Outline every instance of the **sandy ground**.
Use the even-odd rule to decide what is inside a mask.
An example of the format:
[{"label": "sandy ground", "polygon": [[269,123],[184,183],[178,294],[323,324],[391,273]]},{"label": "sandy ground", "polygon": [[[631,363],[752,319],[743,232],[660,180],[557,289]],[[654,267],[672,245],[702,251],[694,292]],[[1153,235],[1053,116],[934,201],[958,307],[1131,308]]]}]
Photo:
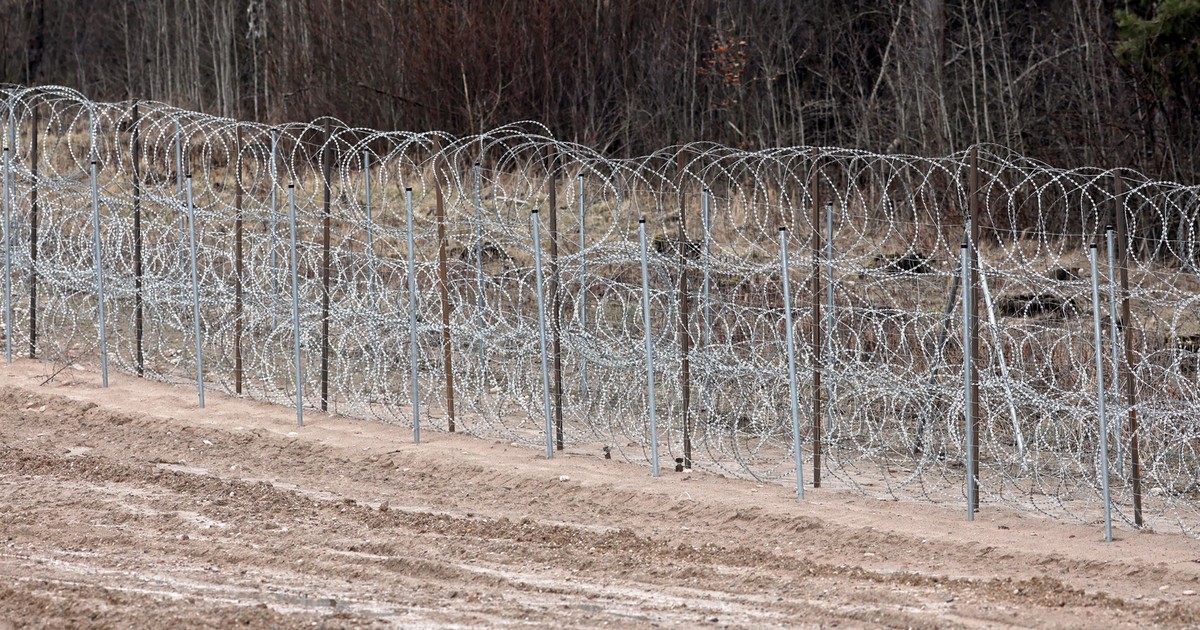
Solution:
[{"label": "sandy ground", "polygon": [[819,488],[798,504],[788,488],[700,474],[667,472],[655,480],[647,468],[604,458],[598,447],[570,450],[554,459],[504,442],[426,431],[422,445],[411,444],[411,429],[309,413],[304,428],[295,428],[292,410],[208,394],[208,409],[198,410],[193,390],[115,375],[106,391],[95,374],[69,369],[42,386],[53,366],[22,360],[0,371],[0,627],[465,627],[521,625],[565,627],[1037,627],[1200,626],[1200,540],[1118,529],[1115,543],[1104,544],[1100,525],[1057,522],[989,506],[970,524],[959,511],[923,504],[871,499],[845,491]]}]

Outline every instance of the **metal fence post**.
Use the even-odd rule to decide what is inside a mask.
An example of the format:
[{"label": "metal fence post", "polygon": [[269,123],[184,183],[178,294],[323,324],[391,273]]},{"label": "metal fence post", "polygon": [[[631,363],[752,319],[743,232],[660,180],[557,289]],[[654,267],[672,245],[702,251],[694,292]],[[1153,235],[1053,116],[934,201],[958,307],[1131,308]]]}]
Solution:
[{"label": "metal fence post", "polygon": [[781,274],[785,317],[785,335],[788,365],[789,391],[793,438],[793,445],[796,475],[796,495],[798,500],[804,499],[804,477],[801,445],[799,399],[795,356],[794,327],[790,292],[787,233],[786,227],[781,226],[779,232]]},{"label": "metal fence post", "polygon": [[302,334],[300,326],[299,291],[298,285],[300,272],[298,264],[297,223],[295,200],[295,183],[290,183],[288,187],[289,218],[290,234],[290,251],[292,319],[294,344],[294,365],[296,381],[296,403],[297,425],[303,427],[303,399],[304,373],[302,359]]},{"label": "metal fence post", "polygon": [[645,219],[641,218],[639,222],[639,229],[642,281],[642,304],[644,328],[648,405],[652,466],[652,475],[658,478],[660,474],[654,378],[653,347],[649,295],[648,256],[646,240]]},{"label": "metal fence post", "polygon": [[372,191],[370,173],[371,166],[370,161],[370,150],[363,150],[363,163],[365,198],[366,230],[367,241],[366,246],[366,251],[368,271],[368,294],[372,318],[378,316],[378,304],[376,294],[376,287],[377,281],[375,263],[374,233],[372,199]]},{"label": "metal fence post", "polygon": [[235,364],[234,368],[235,392],[238,396],[243,393],[243,382],[244,376],[242,350],[244,327],[244,298],[243,213],[242,160],[242,129],[238,125],[235,130],[235,235],[234,241],[235,283]]},{"label": "metal fence post", "polygon": [[824,338],[826,343],[825,354],[825,368],[827,372],[826,412],[827,416],[826,425],[828,430],[833,430],[835,390],[835,379],[833,378],[835,309],[834,304],[834,274],[833,257],[834,245],[833,210],[835,205],[831,202],[826,202],[826,221],[827,225],[826,244],[826,267],[827,273],[825,314],[826,326]]},{"label": "metal fence post", "polygon": [[189,259],[191,276],[193,323],[198,398],[200,409],[205,407],[204,390],[203,355],[200,310],[199,286],[197,268],[197,240],[196,217],[193,199],[193,183],[192,176],[189,172],[186,176],[186,194],[189,247]]},{"label": "metal fence post", "polygon": [[1101,470],[1101,481],[1104,505],[1105,541],[1112,542],[1111,497],[1109,483],[1109,461],[1107,447],[1107,420],[1105,402],[1105,391],[1102,349],[1103,343],[1103,336],[1101,322],[1099,284],[1097,258],[1097,246],[1094,241],[1089,248],[1089,259],[1091,270],[1091,278],[1097,385],[1097,405],[1099,420],[1099,455]]},{"label": "metal fence post", "polygon": [[[95,158],[95,150],[94,145],[91,150],[92,155],[91,166],[91,183],[92,205],[93,248],[98,304],[98,330],[101,355],[101,366],[102,384],[103,388],[108,388],[108,360],[104,289],[104,272],[101,247],[100,219],[97,165]],[[93,144],[96,139],[93,132]]]},{"label": "metal fence post", "polygon": [[445,380],[447,422],[448,432],[455,432],[456,415],[454,393],[453,349],[451,334],[451,304],[448,283],[448,241],[446,235],[446,216],[443,193],[440,179],[435,172],[438,248],[438,281],[440,290],[442,335],[443,365]]},{"label": "metal fence post", "polygon": [[[1121,352],[1118,331],[1118,312],[1116,296],[1115,229],[1111,224],[1105,227],[1109,276],[1107,284],[1107,290],[1109,302],[1109,323],[1112,378],[1114,379],[1113,395],[1120,403],[1121,395],[1120,388],[1117,382],[1119,370]],[[1124,473],[1123,459],[1124,455],[1124,448],[1121,429],[1121,421],[1112,423],[1112,429],[1116,454],[1116,469],[1118,477],[1122,477]]]},{"label": "metal fence post", "polygon": [[557,180],[555,172],[555,152],[551,149],[548,166],[548,194],[550,241],[550,327],[552,346],[552,360],[556,447],[559,451],[564,450],[561,334],[561,307],[560,272],[558,260],[557,189]]},{"label": "metal fence post", "polygon": [[413,442],[420,444],[420,408],[418,375],[419,365],[419,357],[417,327],[417,292],[415,277],[415,261],[414,214],[411,188],[405,188],[406,201],[408,260],[407,270],[409,313],[409,323],[411,388],[413,427]]},{"label": "metal fence post", "polygon": [[811,279],[812,307],[812,345],[814,357],[812,369],[812,398],[813,410],[812,414],[813,440],[813,480],[814,488],[819,488],[821,483],[822,417],[822,374],[825,368],[824,347],[822,339],[820,262],[821,258],[820,201],[820,186],[814,150],[813,167],[810,187],[812,199],[811,223],[812,245]]},{"label": "metal fence post", "polygon": [[[581,333],[586,333],[587,315],[587,294],[588,286],[586,280],[586,268],[584,252],[586,247],[586,214],[584,177],[581,173],[578,177],[579,195],[579,280],[580,284],[579,311],[578,316]],[[581,382],[580,387],[582,393],[586,395],[588,390],[587,375],[587,360],[585,356],[581,358],[580,377]]]},{"label": "metal fence post", "polygon": [[[270,209],[268,225],[270,249],[271,307],[271,314],[272,330],[277,326],[276,315],[280,290],[279,283],[278,238],[277,227],[278,207],[277,192],[279,187],[277,165],[278,132],[272,128],[270,135],[271,139],[269,173],[271,182]],[[289,195],[293,195],[294,181],[289,186]],[[291,196],[288,203],[292,203]]]},{"label": "metal fence post", "polygon": [[551,405],[551,382],[548,361],[546,312],[543,291],[543,280],[540,235],[540,225],[538,213],[535,208],[531,213],[534,252],[535,280],[537,299],[539,330],[539,342],[543,390],[543,400],[545,423],[546,455],[548,459],[552,459],[554,454],[554,443],[553,420]]},{"label": "metal fence post", "polygon": [[39,183],[39,142],[38,138],[39,118],[39,108],[35,105],[32,109],[32,119],[30,153],[31,182],[30,197],[30,291],[29,295],[30,337],[29,358],[36,358],[37,341],[38,281],[37,265],[38,259],[38,229],[39,207],[38,191]]}]

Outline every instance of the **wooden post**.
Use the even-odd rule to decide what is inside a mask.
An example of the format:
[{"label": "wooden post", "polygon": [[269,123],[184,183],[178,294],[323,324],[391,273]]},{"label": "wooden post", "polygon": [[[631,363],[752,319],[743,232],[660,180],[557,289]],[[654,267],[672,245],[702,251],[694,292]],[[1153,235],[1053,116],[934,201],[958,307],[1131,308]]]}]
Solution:
[{"label": "wooden post", "polygon": [[331,161],[331,139],[330,122],[326,120],[324,126],[324,135],[325,143],[322,151],[323,173],[323,195],[322,262],[322,318],[321,322],[320,407],[322,411],[328,411],[329,358],[330,267],[331,191],[332,168]]},{"label": "wooden post", "polygon": [[139,104],[135,102],[133,109],[133,139],[132,143],[133,199],[134,261],[135,291],[135,372],[140,377],[144,376],[144,349],[143,345],[144,333],[143,276],[143,240],[141,202],[142,186],[140,165],[141,155],[140,120]]},{"label": "wooden post", "polygon": [[1133,372],[1132,324],[1129,294],[1128,269],[1129,249],[1123,178],[1118,175],[1114,182],[1114,208],[1117,242],[1117,255],[1121,293],[1121,312],[1119,326],[1124,335],[1124,344],[1123,361],[1120,366],[1121,376],[1126,388],[1126,401],[1129,406],[1128,415],[1133,499],[1135,524],[1140,527],[1143,525],[1139,433],[1139,422],[1135,405],[1135,386]]},{"label": "wooden post", "polygon": [[[977,146],[972,146],[969,155],[969,194],[968,201],[970,220],[970,244],[969,253],[971,281],[970,315],[971,360],[974,367],[979,365],[979,297],[978,257],[980,228],[979,223],[979,195],[978,150]],[[972,417],[972,443],[968,446],[971,450],[973,464],[969,481],[976,489],[974,494],[975,502],[972,508],[977,511],[979,506],[978,480],[979,476],[979,418],[981,414],[978,380],[978,368],[972,370],[971,381],[972,408],[976,411]]]},{"label": "wooden post", "polygon": [[677,251],[680,267],[679,300],[680,307],[679,336],[681,359],[681,385],[682,431],[684,468],[692,469],[692,456],[690,402],[691,385],[690,364],[691,341],[689,327],[690,317],[688,287],[688,267],[687,255],[689,251],[686,228],[686,198],[684,191],[685,156],[682,150],[677,154],[677,176],[679,192],[679,233]]},{"label": "wooden post", "polygon": [[553,146],[550,146],[547,164],[548,186],[549,224],[551,240],[550,247],[550,264],[551,270],[550,291],[553,376],[556,450],[564,450],[563,423],[563,400],[561,367],[560,300],[560,273],[558,261],[557,193],[555,164],[557,156]]},{"label": "wooden post", "polygon": [[35,105],[32,110],[31,153],[30,157],[32,178],[30,196],[31,205],[30,228],[30,252],[31,256],[30,277],[30,337],[29,358],[36,359],[37,335],[37,290],[38,222],[39,207],[38,202],[38,185],[39,145],[38,136],[39,118],[38,114],[39,108]]},{"label": "wooden post", "polygon": [[243,394],[243,382],[242,339],[244,330],[243,311],[244,270],[243,251],[243,197],[242,174],[242,129],[239,124],[236,129],[235,142],[236,163],[235,172],[235,237],[234,241],[235,253],[235,364],[234,369],[235,393],[239,395]]},{"label": "wooden post", "polygon": [[813,402],[813,488],[819,488],[821,483],[822,417],[821,383],[824,357],[822,348],[821,311],[820,298],[821,294],[820,265],[821,247],[820,214],[821,205],[820,186],[817,168],[817,152],[814,148],[812,156],[812,173],[810,181],[810,193],[812,205],[811,219],[812,237],[812,267],[811,286],[812,314],[813,382],[812,396]]},{"label": "wooden post", "polygon": [[[455,432],[454,380],[450,323],[451,307],[448,286],[448,265],[445,210],[443,194],[435,163],[434,177],[436,192],[437,225],[439,245],[439,282],[442,306],[442,336],[448,421],[448,432]],[[437,150],[440,154],[440,145]]]}]

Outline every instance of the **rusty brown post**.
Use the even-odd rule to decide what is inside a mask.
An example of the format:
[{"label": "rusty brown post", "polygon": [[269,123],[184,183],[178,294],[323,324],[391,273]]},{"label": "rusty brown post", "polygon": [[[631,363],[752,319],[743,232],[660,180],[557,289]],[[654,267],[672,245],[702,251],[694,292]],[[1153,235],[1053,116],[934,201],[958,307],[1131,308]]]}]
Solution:
[{"label": "rusty brown post", "polygon": [[1124,334],[1124,361],[1120,364],[1121,376],[1125,383],[1126,393],[1126,401],[1129,406],[1128,415],[1133,499],[1135,524],[1140,527],[1143,525],[1139,433],[1139,422],[1135,405],[1135,386],[1133,374],[1132,322],[1129,294],[1128,269],[1128,239],[1123,178],[1117,175],[1114,182],[1114,208],[1117,242],[1117,256],[1122,299],[1119,326]]},{"label": "rusty brown post", "polygon": [[812,312],[813,384],[812,394],[813,404],[813,487],[818,489],[821,483],[822,417],[821,383],[824,357],[822,348],[821,311],[820,298],[821,294],[820,265],[821,248],[820,215],[820,185],[817,168],[817,152],[814,148],[812,155],[812,172],[810,180],[810,192],[812,203],[811,223],[812,235],[812,265],[811,287]]},{"label": "rusty brown post", "polygon": [[136,101],[133,107],[133,137],[132,141],[133,205],[134,255],[135,317],[135,372],[140,377],[144,376],[144,350],[143,346],[144,332],[143,277],[143,241],[141,200],[142,190],[140,163],[141,157],[140,118],[139,105]]},{"label": "rusty brown post", "polygon": [[38,129],[39,125],[38,106],[33,106],[32,112],[31,151],[30,157],[32,174],[30,197],[31,205],[30,228],[30,252],[31,256],[30,275],[30,340],[29,355],[31,359],[36,358],[37,330],[37,272],[36,267],[38,255],[38,216],[39,212],[38,201]]},{"label": "rusty brown post", "polygon": [[690,250],[686,230],[686,197],[684,191],[685,156],[682,150],[677,154],[677,174],[679,194],[679,233],[677,251],[680,267],[679,302],[680,306],[679,337],[681,360],[681,395],[682,417],[683,466],[689,470],[692,466],[692,454],[690,404],[691,383],[690,366],[691,341],[689,328],[690,316],[688,288],[688,267],[687,254]]},{"label": "rusty brown post", "polygon": [[235,363],[234,369],[235,393],[241,395],[243,391],[243,378],[242,341],[244,329],[243,314],[244,267],[243,252],[243,197],[242,174],[242,130],[240,125],[236,127],[235,144],[235,237],[234,241],[235,253]]},{"label": "rusty brown post", "polygon": [[[969,253],[971,281],[970,311],[969,315],[971,344],[971,361],[974,366],[979,366],[979,295],[978,258],[980,229],[979,220],[979,193],[978,150],[977,146],[972,146],[969,155],[969,194],[968,201],[970,220],[970,246]],[[977,511],[979,507],[978,481],[979,477],[979,418],[981,414],[978,380],[978,369],[972,369],[971,374],[971,390],[973,414],[972,419],[972,443],[968,446],[971,450],[973,465],[969,482],[975,487],[973,509]]]},{"label": "rusty brown post", "polygon": [[563,399],[561,366],[560,303],[560,272],[558,262],[558,248],[556,160],[557,156],[553,145],[549,148],[547,165],[548,185],[549,224],[551,241],[550,246],[550,259],[551,275],[550,290],[553,376],[554,390],[555,437],[557,450],[564,450],[563,423]]},{"label": "rusty brown post", "polygon": [[[452,358],[452,345],[450,325],[451,307],[448,286],[448,263],[446,229],[446,218],[443,193],[435,162],[434,176],[436,195],[437,226],[439,245],[439,284],[441,296],[442,316],[442,337],[448,421],[448,432],[455,432],[454,378]],[[440,145],[436,149],[440,154]]]},{"label": "rusty brown post", "polygon": [[330,267],[331,191],[332,166],[331,161],[331,135],[330,124],[327,119],[324,124],[324,135],[325,143],[322,151],[324,196],[323,200],[322,257],[322,298],[320,388],[320,407],[322,411],[328,411],[329,358]]}]

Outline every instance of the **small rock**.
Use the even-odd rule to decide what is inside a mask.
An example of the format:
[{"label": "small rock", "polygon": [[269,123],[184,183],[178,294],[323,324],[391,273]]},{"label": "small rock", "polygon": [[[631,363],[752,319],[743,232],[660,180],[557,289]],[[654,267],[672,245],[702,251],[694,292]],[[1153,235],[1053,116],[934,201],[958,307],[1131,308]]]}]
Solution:
[{"label": "small rock", "polygon": [[558,479],[561,482],[568,482],[571,478],[567,475],[560,475]]},{"label": "small rock", "polygon": [[864,555],[864,557],[875,557],[876,554],[872,552],[866,552],[862,555]]},{"label": "small rock", "polygon": [[1181,594],[1185,596],[1194,596],[1197,592],[1193,590],[1183,590]]},{"label": "small rock", "polygon": [[379,512],[388,512],[390,508],[388,501],[384,501],[380,504],[379,508]]},{"label": "small rock", "polygon": [[719,622],[719,618],[715,616],[711,616],[713,617],[708,617],[707,620],[708,622],[715,623]]},{"label": "small rock", "polygon": [[203,439],[202,441],[204,445],[212,446],[213,444],[214,443],[207,439]]},{"label": "small rock", "polygon": [[1159,592],[1164,592],[1170,589],[1170,585],[1163,585],[1159,587]]}]

